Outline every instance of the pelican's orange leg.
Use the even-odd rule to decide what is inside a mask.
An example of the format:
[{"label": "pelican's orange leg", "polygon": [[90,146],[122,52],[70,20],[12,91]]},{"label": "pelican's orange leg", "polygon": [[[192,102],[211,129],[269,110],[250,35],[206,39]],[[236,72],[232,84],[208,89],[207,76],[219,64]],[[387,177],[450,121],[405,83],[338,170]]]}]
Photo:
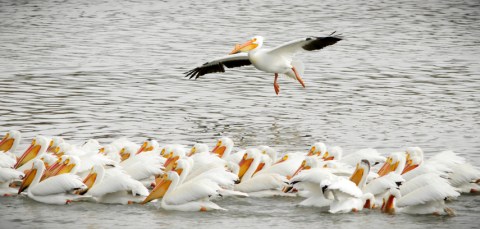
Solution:
[{"label": "pelican's orange leg", "polygon": [[275,91],[277,95],[279,94],[280,90],[280,88],[277,82],[278,77],[278,73],[275,73],[274,86]]},{"label": "pelican's orange leg", "polygon": [[295,68],[296,67],[292,67],[292,69],[297,79],[301,85],[305,88],[305,85],[303,80],[297,72]]}]

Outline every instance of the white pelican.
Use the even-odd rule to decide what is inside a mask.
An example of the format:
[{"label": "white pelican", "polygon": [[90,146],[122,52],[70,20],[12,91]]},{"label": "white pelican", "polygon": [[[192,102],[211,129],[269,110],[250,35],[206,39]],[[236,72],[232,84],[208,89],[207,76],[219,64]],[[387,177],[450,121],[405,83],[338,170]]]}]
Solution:
[{"label": "white pelican", "polygon": [[[210,61],[185,73],[187,77],[196,79],[201,76],[209,73],[220,72],[225,72],[224,67],[230,68],[243,66],[252,64],[259,70],[269,73],[273,73],[275,77],[274,82],[274,88],[277,95],[279,94],[280,88],[277,82],[278,74],[284,74],[293,79],[297,79],[304,88],[305,86],[304,82],[300,76],[303,72],[303,64],[294,59],[294,55],[301,51],[310,51],[319,50],[334,44],[343,39],[337,36],[333,36],[335,32],[325,37],[309,37],[291,41],[283,44],[272,49],[266,49],[262,47],[264,39],[262,36],[256,36],[245,43],[241,45],[236,45],[232,52],[227,56]],[[249,52],[247,54],[238,52]]]},{"label": "white pelican", "polygon": [[116,204],[127,204],[140,202],[148,195],[148,191],[144,185],[140,182],[131,178],[131,177],[119,168],[115,168],[105,169],[102,165],[96,164],[92,169],[89,175],[83,180],[87,187],[86,191],[81,193],[95,197],[98,202]]},{"label": "white pelican", "polygon": [[154,189],[150,194],[143,202],[144,204],[158,198],[162,198],[161,203],[161,207],[167,210],[191,211],[226,210],[209,200],[210,197],[218,195],[221,188],[218,184],[209,179],[196,179],[195,181],[179,184],[179,175],[174,171],[169,171],[163,175],[162,180]]},{"label": "white pelican", "polygon": [[33,167],[25,177],[23,182],[18,191],[19,194],[27,188],[28,197],[36,201],[49,204],[67,204],[79,198],[79,196],[71,193],[74,191],[86,189],[88,187],[76,175],[67,173],[45,179],[46,180],[39,182],[45,170],[45,164],[40,160],[36,158],[33,162]]},{"label": "white pelican", "polygon": [[0,142],[0,152],[9,152],[13,154],[15,154],[17,148],[21,140],[21,133],[18,131],[14,130],[10,130],[10,131],[6,133],[4,137]]},{"label": "white pelican", "polygon": [[452,196],[460,196],[453,188],[445,189],[446,185],[431,182],[411,192],[406,195],[402,195],[400,190],[396,188],[391,188],[383,198],[383,203],[381,208],[382,212],[389,213],[391,214],[397,212],[411,214],[423,214],[444,215],[455,216],[455,211],[445,205],[445,198]]}]

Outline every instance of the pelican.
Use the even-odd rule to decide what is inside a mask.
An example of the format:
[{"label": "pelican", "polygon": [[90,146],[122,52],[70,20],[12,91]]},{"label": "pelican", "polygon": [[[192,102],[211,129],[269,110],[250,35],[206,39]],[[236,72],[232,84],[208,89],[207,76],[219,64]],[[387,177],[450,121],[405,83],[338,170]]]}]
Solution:
[{"label": "pelican", "polygon": [[210,201],[208,197],[218,195],[221,188],[217,183],[209,179],[197,179],[194,181],[183,184],[179,184],[180,178],[176,171],[169,171],[163,175],[162,180],[142,203],[144,204],[158,198],[162,198],[161,203],[162,208],[167,210],[188,211],[198,211],[221,210],[225,210],[225,209]]},{"label": "pelican", "polygon": [[40,182],[40,180],[45,170],[45,165],[41,160],[35,159],[31,170],[25,177],[18,191],[20,193],[27,189],[28,197],[36,201],[49,204],[67,204],[80,197],[72,193],[73,191],[86,189],[88,187],[82,182],[78,176],[68,173],[48,178]]},{"label": "pelican", "polygon": [[135,180],[129,175],[119,168],[115,168],[105,169],[102,165],[96,164],[91,170],[90,174],[84,179],[84,183],[87,185],[86,192],[80,193],[90,195],[96,198],[98,202],[114,204],[127,204],[140,202],[148,195],[148,191],[141,182]]},{"label": "pelican", "polygon": [[210,61],[185,73],[187,77],[196,79],[201,76],[209,73],[220,72],[225,72],[224,67],[230,68],[248,65],[252,65],[259,70],[269,73],[273,73],[275,77],[274,82],[274,88],[277,96],[281,90],[277,82],[278,74],[284,74],[291,78],[297,80],[305,88],[305,84],[300,75],[303,73],[303,63],[294,59],[294,55],[301,51],[310,51],[319,50],[334,44],[343,39],[338,36],[334,36],[334,32],[327,37],[310,37],[294,40],[283,44],[272,49],[267,49],[263,48],[264,37],[260,36],[255,36],[248,41],[241,45],[236,45],[234,49],[231,51],[230,55]]}]

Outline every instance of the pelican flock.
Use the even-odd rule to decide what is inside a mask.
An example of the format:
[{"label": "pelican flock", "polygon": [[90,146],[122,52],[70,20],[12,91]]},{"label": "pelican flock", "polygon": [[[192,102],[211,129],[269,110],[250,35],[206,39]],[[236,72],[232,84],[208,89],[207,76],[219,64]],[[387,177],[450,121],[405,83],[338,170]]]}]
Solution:
[{"label": "pelican flock", "polygon": [[17,196],[48,204],[72,204],[81,201],[109,204],[134,204],[153,205],[167,210],[194,211],[227,210],[229,206],[219,206],[215,201],[220,198],[261,198],[275,196],[286,196],[299,198],[297,207],[316,207],[332,214],[354,212],[365,210],[389,213],[455,215],[455,210],[447,205],[463,194],[478,194],[480,190],[480,170],[452,151],[442,151],[425,160],[423,150],[417,146],[383,156],[375,149],[362,149],[344,156],[342,148],[338,146],[327,147],[326,143],[316,142],[305,152],[280,153],[270,146],[260,146],[243,149],[236,149],[231,138],[221,137],[211,151],[206,144],[196,143],[190,148],[176,144],[160,145],[156,140],[148,139],[140,144],[121,138],[103,145],[92,138],[81,145],[72,144],[59,137],[35,136],[26,150],[19,152],[18,147],[22,139],[19,131],[12,130],[6,133],[0,143],[0,193],[5,199]]},{"label": "pelican flock", "polygon": [[279,74],[283,74],[292,79],[297,80],[305,89],[305,83],[301,76],[304,70],[304,66],[302,62],[295,58],[295,54],[302,51],[310,51],[319,50],[336,43],[343,39],[334,32],[327,37],[310,37],[294,40],[283,44],[271,49],[264,48],[263,45],[264,38],[261,36],[255,36],[243,44],[237,44],[233,50],[226,56],[212,60],[185,73],[187,77],[196,79],[203,75],[218,72],[225,72],[225,67],[230,68],[252,65],[259,70],[268,73],[274,74],[274,90],[278,96],[280,89],[278,82]]}]

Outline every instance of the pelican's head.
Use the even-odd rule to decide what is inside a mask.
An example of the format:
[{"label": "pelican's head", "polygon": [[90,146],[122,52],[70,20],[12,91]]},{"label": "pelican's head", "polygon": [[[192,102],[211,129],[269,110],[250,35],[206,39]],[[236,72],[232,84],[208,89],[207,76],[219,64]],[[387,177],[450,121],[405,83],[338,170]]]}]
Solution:
[{"label": "pelican's head", "polygon": [[389,155],[386,160],[384,164],[380,169],[378,172],[379,177],[385,176],[386,175],[393,171],[397,172],[395,173],[400,173],[403,169],[405,165],[405,153],[403,152],[394,152]]},{"label": "pelican's head", "polygon": [[21,139],[21,133],[18,131],[14,130],[10,130],[10,131],[6,133],[4,137],[0,142],[0,152],[5,152],[9,151],[14,152],[19,143]]},{"label": "pelican's head", "polygon": [[191,149],[188,155],[189,156],[191,156],[197,153],[201,153],[210,151],[208,149],[208,145],[201,143],[196,143]]},{"label": "pelican's head", "polygon": [[147,139],[138,150],[136,154],[138,154],[142,152],[146,152],[154,150],[158,148],[159,146],[158,142],[155,140],[151,139]]},{"label": "pelican's head", "polygon": [[382,198],[383,202],[381,207],[381,211],[385,213],[389,213],[391,214],[395,212],[395,198],[397,198],[397,199],[401,197],[401,195],[400,191],[396,188],[390,188],[384,197]]},{"label": "pelican's head", "polygon": [[167,159],[164,164],[165,170],[165,171],[169,171],[173,169],[174,163],[179,159],[185,157],[185,150],[182,146],[176,145],[172,147],[167,147],[165,152],[163,156]]},{"label": "pelican's head", "polygon": [[263,154],[267,155],[271,160],[273,162],[277,161],[278,152],[273,148],[265,145],[261,146],[258,147],[258,148],[261,152]]},{"label": "pelican's head", "polygon": [[244,154],[243,157],[239,163],[239,169],[238,176],[240,180],[242,179],[246,172],[250,167],[255,158],[259,157],[259,153],[258,149],[257,149],[251,148],[253,149],[247,149]]},{"label": "pelican's head", "polygon": [[423,161],[423,150],[419,147],[408,147],[406,150],[406,162],[404,170],[403,169],[402,174],[406,173],[414,169],[420,165]]},{"label": "pelican's head", "polygon": [[17,169],[29,161],[46,152],[47,147],[49,142],[48,142],[47,138],[46,138],[42,136],[38,136],[33,139],[31,144],[30,146],[23,154],[18,160],[16,166],[15,164],[15,169]]},{"label": "pelican's head", "polygon": [[327,152],[327,148],[325,144],[321,142],[318,142],[313,145],[312,146],[307,156],[311,156],[315,155],[321,157]]},{"label": "pelican's head", "polygon": [[43,171],[45,167],[44,162],[39,159],[35,159],[33,162],[32,168],[25,174],[24,178],[20,187],[18,191],[18,195],[19,194],[29,187],[30,185],[37,176],[41,176],[41,174],[36,175],[38,173]]},{"label": "pelican's head", "polygon": [[370,171],[370,164],[368,160],[362,160],[361,162],[357,163],[356,168],[354,172],[350,178],[350,180],[356,184],[360,189],[362,189],[366,182],[366,180],[367,176]]},{"label": "pelican's head", "polygon": [[58,169],[52,176],[58,175],[66,173],[72,173],[74,174],[76,169],[74,168],[77,168],[79,163],[80,163],[80,159],[76,156],[72,155],[63,155],[61,158],[60,166]]},{"label": "pelican's head", "polygon": [[136,147],[132,145],[127,145],[121,149],[119,153],[121,158],[121,161],[123,161],[131,157],[132,156],[134,156],[136,152],[138,152],[137,147]]},{"label": "pelican's head", "polygon": [[341,147],[337,146],[333,146],[326,152],[324,154],[322,158],[326,161],[331,160],[340,160],[342,156],[343,152],[343,149]]},{"label": "pelican's head", "polygon": [[228,157],[234,145],[233,140],[227,137],[222,137],[222,138],[218,140],[216,146],[212,149],[212,153],[217,154],[220,158],[224,158]]},{"label": "pelican's head", "polygon": [[235,45],[235,48],[231,51],[230,55],[233,54],[235,54],[241,52],[248,52],[250,51],[261,47],[263,43],[263,37],[261,36],[255,36],[248,41],[243,44],[240,45],[240,44]]},{"label": "pelican's head", "polygon": [[47,152],[53,153],[56,147],[60,145],[60,144],[65,142],[63,138],[61,137],[52,137],[52,138],[47,149]]},{"label": "pelican's head", "polygon": [[174,171],[169,171],[162,175],[161,179],[159,182],[152,191],[146,198],[142,203],[143,204],[147,203],[153,200],[161,198],[166,194],[172,183],[173,180],[178,181],[179,177],[179,175]]},{"label": "pelican's head", "polygon": [[80,195],[82,195],[88,192],[93,186],[102,181],[105,175],[105,169],[102,165],[98,164],[95,164],[91,169],[89,174],[87,175],[83,181],[83,182],[87,187],[86,189],[79,192]]}]

